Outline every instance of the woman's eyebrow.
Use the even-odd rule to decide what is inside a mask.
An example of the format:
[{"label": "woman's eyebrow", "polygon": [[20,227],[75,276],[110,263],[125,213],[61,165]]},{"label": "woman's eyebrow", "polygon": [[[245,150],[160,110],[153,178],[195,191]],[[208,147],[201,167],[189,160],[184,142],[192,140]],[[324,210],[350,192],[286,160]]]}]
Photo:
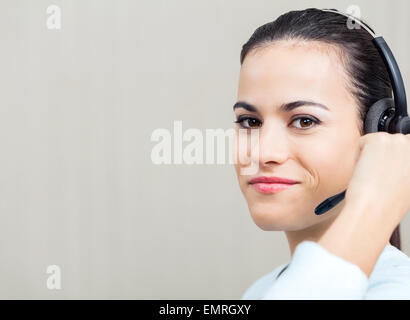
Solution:
[{"label": "woman's eyebrow", "polygon": [[[320,103],[312,101],[303,100],[300,100],[291,102],[283,104],[279,107],[280,112],[281,111],[288,112],[299,107],[303,106],[307,106],[318,107],[329,111],[328,107]],[[234,104],[233,109],[234,110],[237,108],[243,108],[251,112],[258,112],[258,109],[254,106],[243,101],[239,101]]]}]

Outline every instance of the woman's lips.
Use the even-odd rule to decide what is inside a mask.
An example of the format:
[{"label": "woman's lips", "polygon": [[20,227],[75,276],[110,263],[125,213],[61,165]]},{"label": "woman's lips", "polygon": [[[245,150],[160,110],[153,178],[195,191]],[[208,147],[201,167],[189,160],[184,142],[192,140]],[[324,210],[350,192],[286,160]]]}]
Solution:
[{"label": "woman's lips", "polygon": [[262,193],[276,193],[287,189],[295,185],[293,184],[287,184],[269,183],[255,183],[250,185],[258,191]]},{"label": "woman's lips", "polygon": [[254,178],[249,181],[249,184],[257,191],[261,193],[269,193],[267,194],[276,193],[285,190],[299,183],[299,182],[289,179],[285,178],[273,177],[266,177],[262,176],[260,177]]}]

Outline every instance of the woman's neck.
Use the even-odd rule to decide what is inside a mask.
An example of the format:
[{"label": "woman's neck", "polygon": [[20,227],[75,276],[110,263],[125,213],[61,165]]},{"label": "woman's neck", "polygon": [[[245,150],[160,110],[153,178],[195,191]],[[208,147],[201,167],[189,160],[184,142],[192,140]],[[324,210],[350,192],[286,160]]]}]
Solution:
[{"label": "woman's neck", "polygon": [[[291,257],[293,257],[293,254],[298,244],[306,240],[317,242],[336,219],[339,213],[340,213],[344,206],[345,201],[342,201],[338,206],[334,208],[330,211],[323,215],[327,215],[325,219],[319,223],[314,224],[304,229],[295,231],[285,231],[286,236],[288,241],[290,252]],[[316,215],[313,213],[312,211],[312,215]],[[317,219],[321,219],[318,216]]]}]

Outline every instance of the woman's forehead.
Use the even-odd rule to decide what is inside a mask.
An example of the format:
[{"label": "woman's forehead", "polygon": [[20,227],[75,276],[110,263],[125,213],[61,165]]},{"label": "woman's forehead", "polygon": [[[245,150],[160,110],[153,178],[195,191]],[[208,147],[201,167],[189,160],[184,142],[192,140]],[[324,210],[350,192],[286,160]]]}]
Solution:
[{"label": "woman's forehead", "polygon": [[325,44],[309,43],[280,42],[250,51],[243,62],[240,72],[238,95],[238,100],[258,99],[261,105],[263,100],[271,101],[273,97],[284,100],[297,99],[321,99],[331,101],[333,97],[339,99],[348,93],[345,84],[346,77],[337,52]]},{"label": "woman's forehead", "polygon": [[290,80],[297,83],[309,81],[315,81],[319,82],[333,80],[337,80],[341,76],[341,62],[337,55],[329,50],[325,51],[317,48],[321,48],[317,44],[293,45],[279,45],[275,44],[262,48],[258,48],[250,52],[243,62],[240,73],[240,80],[245,81],[270,82],[268,81],[282,82],[286,80]]}]

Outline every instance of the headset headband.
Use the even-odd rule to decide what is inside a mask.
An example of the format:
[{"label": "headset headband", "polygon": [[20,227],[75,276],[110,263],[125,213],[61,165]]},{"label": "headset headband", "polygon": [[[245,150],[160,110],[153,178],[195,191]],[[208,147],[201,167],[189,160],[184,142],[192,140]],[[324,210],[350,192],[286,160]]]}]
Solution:
[{"label": "headset headband", "polygon": [[[386,42],[382,36],[378,36],[356,17],[340,12],[334,9],[321,9],[324,11],[336,13],[352,19],[365,29],[373,37],[372,41],[381,56],[386,67],[388,72],[392,87],[395,105],[395,113],[398,121],[399,120],[404,117],[408,117],[407,108],[407,103],[405,89],[403,80],[397,63],[394,57],[392,52]],[[392,128],[392,133],[401,132],[400,128],[396,126]]]}]

